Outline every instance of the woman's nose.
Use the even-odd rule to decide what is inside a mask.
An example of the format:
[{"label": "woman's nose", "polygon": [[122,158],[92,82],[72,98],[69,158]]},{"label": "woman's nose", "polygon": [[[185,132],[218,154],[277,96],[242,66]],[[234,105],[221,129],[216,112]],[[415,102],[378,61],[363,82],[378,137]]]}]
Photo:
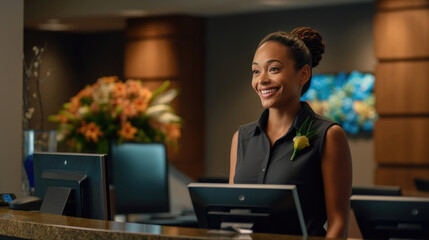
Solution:
[{"label": "woman's nose", "polygon": [[258,78],[258,83],[261,84],[265,84],[269,83],[270,80],[268,74],[266,72],[262,72],[260,75],[259,80]]}]

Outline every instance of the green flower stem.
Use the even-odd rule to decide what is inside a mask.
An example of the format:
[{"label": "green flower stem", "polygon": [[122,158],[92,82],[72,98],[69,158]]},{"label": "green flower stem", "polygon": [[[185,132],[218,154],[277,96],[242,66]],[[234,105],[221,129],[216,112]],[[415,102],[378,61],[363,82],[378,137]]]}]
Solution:
[{"label": "green flower stem", "polygon": [[296,152],[297,152],[297,148],[296,150],[295,148],[292,156],[290,160],[292,160],[293,162]]}]

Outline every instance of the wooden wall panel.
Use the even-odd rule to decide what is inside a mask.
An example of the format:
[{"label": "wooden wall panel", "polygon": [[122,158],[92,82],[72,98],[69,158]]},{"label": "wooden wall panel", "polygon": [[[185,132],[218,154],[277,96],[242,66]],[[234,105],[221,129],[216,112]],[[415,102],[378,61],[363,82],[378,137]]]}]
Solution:
[{"label": "wooden wall panel", "polygon": [[429,117],[413,117],[411,118],[381,118],[376,123],[374,135],[375,147],[375,159],[378,164],[395,164],[412,165],[425,164],[429,166]]},{"label": "wooden wall panel", "polygon": [[394,10],[408,8],[414,8],[429,7],[429,0],[376,0],[376,6],[377,10]]},{"label": "wooden wall panel", "polygon": [[376,185],[399,186],[404,190],[416,190],[414,183],[414,178],[429,178],[429,168],[409,168],[403,167],[399,168],[395,167],[380,167],[376,169],[376,178],[375,176]]},{"label": "wooden wall panel", "polygon": [[138,78],[143,79],[158,78],[164,78],[166,79],[178,77],[178,70],[179,66],[178,57],[178,51],[174,39],[149,39],[143,40],[127,41],[125,48],[124,73],[129,78]]},{"label": "wooden wall panel", "polygon": [[380,115],[387,114],[429,114],[429,96],[428,92],[429,88],[429,61],[403,61],[401,62],[385,62],[379,63],[376,67],[375,75],[376,77],[376,110]]},{"label": "wooden wall panel", "polygon": [[133,19],[127,21],[125,52],[124,74],[126,78],[142,79],[147,85],[156,86],[161,84],[166,80],[173,80],[174,86],[180,89],[180,94],[173,104],[176,111],[183,119],[182,134],[179,143],[179,151],[174,151],[173,147],[167,149],[170,163],[179,170],[196,180],[204,174],[204,85],[204,22],[203,18],[184,16],[164,16]]},{"label": "wooden wall panel", "polygon": [[429,8],[423,8],[421,9],[414,9],[401,11],[383,12],[377,12],[375,16],[374,25],[375,51],[376,57],[380,60],[416,58],[429,58]]},{"label": "wooden wall panel", "polygon": [[375,4],[377,12],[374,21],[374,42],[375,54],[379,62],[376,68],[376,108],[381,117],[376,123],[374,134],[375,150],[375,160],[378,164],[375,176],[375,184],[380,185],[398,185],[405,191],[415,190],[413,179],[417,177],[429,177],[429,58],[429,0],[376,0]]}]

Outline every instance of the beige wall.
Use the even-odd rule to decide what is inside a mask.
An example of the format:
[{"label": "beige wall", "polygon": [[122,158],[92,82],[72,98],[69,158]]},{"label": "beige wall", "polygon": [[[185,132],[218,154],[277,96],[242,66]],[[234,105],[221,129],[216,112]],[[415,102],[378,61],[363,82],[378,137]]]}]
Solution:
[{"label": "beige wall", "polygon": [[0,104],[2,111],[0,121],[0,193],[10,192],[14,193],[20,197],[21,169],[21,164],[22,160],[21,153],[22,127],[21,115],[22,111],[22,86],[23,28],[23,0],[2,0],[0,3],[0,66]]},{"label": "beige wall", "polygon": [[[268,33],[279,30],[289,31],[298,26],[308,26],[320,31],[326,43],[326,51],[320,64],[314,71],[323,73],[358,70],[364,72],[373,72],[376,62],[373,51],[372,29],[374,12],[372,3],[319,8],[262,13],[209,18],[207,22],[206,63],[205,96],[206,138],[206,151],[205,160],[207,176],[218,177],[227,177],[229,170],[229,155],[231,138],[236,129],[241,125],[257,120],[261,111],[260,101],[250,86],[251,77],[250,64],[257,44]],[[372,138],[349,139],[353,159],[354,177],[353,185],[372,185],[374,167]]]}]

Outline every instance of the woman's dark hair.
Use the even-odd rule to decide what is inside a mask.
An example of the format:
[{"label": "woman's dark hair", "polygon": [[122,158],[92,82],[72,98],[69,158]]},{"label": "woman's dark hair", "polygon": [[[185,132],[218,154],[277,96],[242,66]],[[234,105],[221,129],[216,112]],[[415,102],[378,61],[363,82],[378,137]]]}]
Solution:
[{"label": "woman's dark hair", "polygon": [[[298,27],[289,33],[281,31],[275,32],[268,35],[259,43],[258,48],[266,42],[271,41],[279,42],[289,48],[291,57],[295,60],[295,66],[297,70],[308,64],[310,68],[310,70],[318,65],[321,59],[325,49],[325,45],[320,34],[315,30],[308,27]],[[307,82],[303,87],[301,94],[301,96],[306,93],[310,86],[311,82],[312,75],[310,75],[310,78]]]}]

